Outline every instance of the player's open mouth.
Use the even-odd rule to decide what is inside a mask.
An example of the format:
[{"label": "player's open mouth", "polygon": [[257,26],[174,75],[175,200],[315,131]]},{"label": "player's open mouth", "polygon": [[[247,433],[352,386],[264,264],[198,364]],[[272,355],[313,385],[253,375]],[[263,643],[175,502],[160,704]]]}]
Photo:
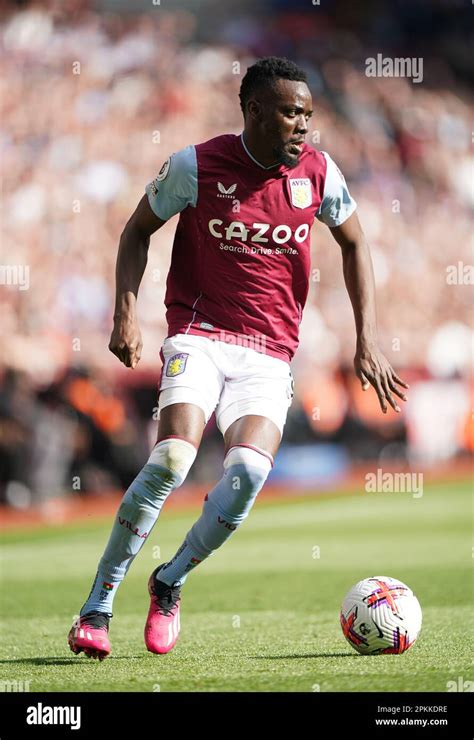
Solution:
[{"label": "player's open mouth", "polygon": [[299,153],[301,153],[304,142],[304,140],[302,140],[298,141],[290,142],[289,147],[295,150]]}]

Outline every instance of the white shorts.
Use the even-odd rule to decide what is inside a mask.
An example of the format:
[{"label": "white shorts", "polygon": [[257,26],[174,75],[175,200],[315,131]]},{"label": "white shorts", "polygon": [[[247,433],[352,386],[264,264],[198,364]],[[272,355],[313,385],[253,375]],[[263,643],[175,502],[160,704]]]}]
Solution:
[{"label": "white shorts", "polygon": [[159,388],[158,417],[161,409],[173,403],[191,403],[200,407],[204,412],[206,424],[215,409],[217,425],[223,436],[233,422],[245,415],[262,415],[274,422],[282,435],[288,409],[293,399],[293,379],[289,363],[251,348],[210,339],[203,336],[180,333],[165,339],[161,351],[164,362]]}]

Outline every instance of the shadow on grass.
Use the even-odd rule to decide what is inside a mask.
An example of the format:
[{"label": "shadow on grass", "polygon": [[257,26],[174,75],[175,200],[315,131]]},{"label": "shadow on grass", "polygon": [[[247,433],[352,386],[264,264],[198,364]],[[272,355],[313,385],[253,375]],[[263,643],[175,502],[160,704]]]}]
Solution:
[{"label": "shadow on grass", "polygon": [[[87,656],[74,657],[70,658],[55,656],[50,656],[52,657],[34,658],[22,658],[7,660],[0,660],[0,664],[25,664],[42,666],[40,665],[60,665],[83,664],[87,661],[82,660]],[[107,662],[112,661],[136,659],[143,657],[144,656],[109,656],[106,660]],[[86,658],[91,664],[100,662],[91,658],[90,658]]]},{"label": "shadow on grass", "polygon": [[[53,656],[48,657],[28,658],[20,658],[5,660],[0,660],[0,665],[10,665],[21,664],[37,666],[68,665],[83,665],[87,663],[93,664],[100,662],[89,658],[85,661],[86,656],[69,657]],[[328,658],[355,658],[362,657],[354,653],[310,653],[306,654],[300,653],[285,655],[249,655],[248,658],[258,660],[274,660]],[[138,659],[142,660],[146,656],[142,655],[110,656],[102,662],[111,662],[123,660]]]},{"label": "shadow on grass", "polygon": [[317,658],[332,658],[345,657],[357,658],[361,656],[350,652],[345,653],[320,653],[300,654],[302,653],[287,655],[270,655],[248,656],[249,658],[265,660],[272,659],[278,660],[287,659]]}]

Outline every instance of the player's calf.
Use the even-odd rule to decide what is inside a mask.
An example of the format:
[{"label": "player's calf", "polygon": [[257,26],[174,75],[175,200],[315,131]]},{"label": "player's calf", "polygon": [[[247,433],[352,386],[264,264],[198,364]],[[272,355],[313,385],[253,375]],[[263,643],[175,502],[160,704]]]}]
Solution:
[{"label": "player's calf", "polygon": [[236,445],[229,450],[224,461],[225,474],[212,491],[206,496],[202,516],[191,529],[187,536],[188,542],[206,556],[223,544],[247,517],[259,492],[263,486],[272,466],[272,458],[267,452],[254,447]]},{"label": "player's calf", "polygon": [[259,491],[263,486],[273,463],[271,455],[253,446],[236,445],[229,450],[224,461],[225,474],[214,488],[205,498],[201,516],[188,532],[184,541],[174,557],[164,565],[159,578],[170,585],[177,582],[182,585],[190,571],[216,550],[231,536],[247,517]]},{"label": "player's calf", "polygon": [[150,605],[144,632],[146,647],[151,652],[160,654],[169,652],[177,642],[180,630],[180,621],[181,587],[190,571],[211,554],[228,539],[247,516],[271,469],[272,457],[262,450],[238,445],[230,449],[224,461],[225,472],[223,477],[211,492],[206,496],[201,517],[193,526],[175,555],[170,561],[159,566],[150,576],[148,586],[150,597]]},{"label": "player's calf", "polygon": [[[94,622],[112,615],[113,600],[118,587],[155,524],[164,502],[171,491],[180,486],[184,480],[197,454],[197,450],[192,444],[181,438],[169,437],[156,444],[147,462],[130,486],[124,496],[120,505],[108,544],[100,561],[94,582],[88,598],[80,611],[80,620],[84,620],[85,627],[80,622],[76,631],[72,628],[68,636],[69,647],[76,653],[83,651],[94,657],[104,658],[110,651],[110,644],[107,637],[108,625],[102,624],[97,626]],[[99,615],[91,621],[90,615]]]}]

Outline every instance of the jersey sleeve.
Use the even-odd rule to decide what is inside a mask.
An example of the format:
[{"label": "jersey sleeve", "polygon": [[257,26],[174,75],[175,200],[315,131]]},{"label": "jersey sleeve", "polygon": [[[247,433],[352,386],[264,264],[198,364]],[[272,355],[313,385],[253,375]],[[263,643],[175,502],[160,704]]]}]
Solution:
[{"label": "jersey sleeve", "polygon": [[189,205],[195,207],[197,202],[198,181],[197,176],[197,161],[195,147],[190,145],[172,155],[166,160],[156,178],[146,186],[145,190],[151,207],[156,216],[164,221],[168,220],[174,215],[183,210]]},{"label": "jersey sleeve", "polygon": [[341,225],[355,211],[357,204],[350,194],[344,177],[335,163],[329,155],[325,152],[321,152],[327,161],[327,169],[323,197],[319,210],[315,216],[330,228]]}]

